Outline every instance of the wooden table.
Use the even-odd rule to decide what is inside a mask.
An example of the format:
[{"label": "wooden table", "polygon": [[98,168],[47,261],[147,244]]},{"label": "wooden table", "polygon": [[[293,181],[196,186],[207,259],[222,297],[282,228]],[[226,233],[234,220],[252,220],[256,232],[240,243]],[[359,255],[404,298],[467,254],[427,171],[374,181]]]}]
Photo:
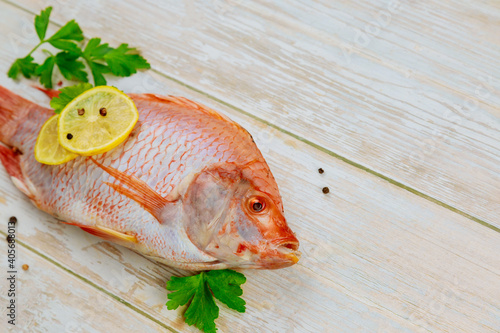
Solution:
[{"label": "wooden table", "polygon": [[[500,332],[500,5],[498,1],[412,0],[362,1],[152,1],[0,0],[0,84],[45,106],[49,100],[25,81],[13,82],[5,74],[14,59],[25,55],[37,42],[32,22],[35,14],[53,4],[51,31],[75,17],[88,38],[98,36],[115,46],[123,41],[140,48],[154,69],[129,78],[110,82],[125,91],[181,95],[210,106],[237,121],[252,133],[277,179],[284,199],[288,220],[301,242],[302,259],[296,266],[276,271],[244,271],[249,281],[243,286],[248,311],[242,315],[223,307],[217,323],[220,332]],[[14,214],[19,220],[17,228],[18,265],[29,264],[29,270],[18,273],[18,332],[197,332],[183,323],[181,312],[167,310],[165,283],[173,275],[189,274],[156,263],[130,251],[63,224],[33,207],[11,182],[4,169],[0,168],[0,232],[5,239],[8,218]],[[6,245],[2,245],[2,327],[6,327]],[[324,186],[330,187],[330,194],[321,193]]]}]

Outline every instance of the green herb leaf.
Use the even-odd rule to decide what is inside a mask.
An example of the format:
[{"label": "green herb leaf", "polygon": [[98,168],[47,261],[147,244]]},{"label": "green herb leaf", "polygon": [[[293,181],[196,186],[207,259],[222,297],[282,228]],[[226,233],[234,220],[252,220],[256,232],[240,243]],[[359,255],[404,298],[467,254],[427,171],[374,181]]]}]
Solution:
[{"label": "green herb leaf", "polygon": [[60,113],[64,108],[70,102],[79,95],[93,87],[91,83],[80,83],[80,84],[63,88],[61,89],[58,97],[55,97],[51,100],[50,105],[54,109],[55,113]]},{"label": "green herb leaf", "polygon": [[49,7],[44,10],[41,11],[40,15],[36,16],[35,19],[35,29],[40,40],[41,41],[43,41],[45,37],[49,22],[49,18],[53,7]]},{"label": "green herb leaf", "polygon": [[245,306],[246,302],[240,297],[243,293],[240,285],[246,282],[245,276],[241,273],[231,270],[214,270],[207,272],[209,285],[215,297],[230,308],[242,313],[245,312]]},{"label": "green herb leaf", "polygon": [[149,69],[150,65],[140,54],[139,56],[137,49],[128,47],[128,44],[122,44],[117,48],[111,50],[103,56],[108,65],[111,71],[115,75],[124,77],[129,76],[137,72],[137,69]]},{"label": "green herb leaf", "polygon": [[62,40],[66,40],[81,41],[84,39],[82,30],[80,28],[78,24],[73,20],[71,20],[62,27],[53,35],[48,39],[49,42],[53,41]]},{"label": "green herb leaf", "polygon": [[168,297],[169,301],[166,303],[168,310],[173,310],[180,306],[185,305],[193,296],[197,289],[199,285],[203,280],[203,276],[200,274],[192,276],[184,277],[172,277],[170,281],[168,281],[166,289],[172,291],[176,291],[169,294]]},{"label": "green herb leaf", "polygon": [[229,307],[240,312],[245,312],[245,301],[239,297],[242,293],[241,284],[245,283],[246,279],[243,274],[230,270],[219,270],[215,271],[202,272],[197,275],[186,277],[172,277],[167,284],[167,290],[174,291],[167,296],[169,300],[166,304],[168,309],[172,310],[184,305],[191,301],[184,315],[187,325],[194,325],[201,330],[208,333],[212,333],[216,332],[215,319],[218,318],[219,308],[215,303],[213,297],[214,296]]},{"label": "green herb leaf", "polygon": [[40,83],[46,87],[44,88],[52,89],[53,87],[52,80],[52,76],[56,58],[54,57],[56,56],[49,56],[42,65],[38,66],[35,72],[36,75],[40,76]]},{"label": "green herb leaf", "polygon": [[16,60],[11,66],[8,71],[8,77],[13,78],[11,79],[16,79],[20,71],[20,67],[19,60],[21,59],[16,59]]},{"label": "green herb leaf", "polygon": [[219,317],[219,309],[216,304],[206,282],[202,281],[199,285],[189,307],[184,314],[186,323],[191,326],[194,325],[201,330],[208,333],[215,333],[216,331],[215,319]]},{"label": "green herb leaf", "polygon": [[86,46],[84,50],[83,55],[85,58],[96,60],[94,59],[104,59],[104,56],[114,48],[109,47],[108,43],[101,44],[101,39],[99,38],[93,38],[91,39],[90,39]]},{"label": "green herb leaf", "polygon": [[76,60],[80,57],[79,54],[64,51],[57,54],[56,57],[56,63],[61,73],[66,79],[71,80],[76,80],[84,82],[88,82],[88,77],[87,79],[88,74],[84,71],[85,67],[82,61]]},{"label": "green herb leaf", "polygon": [[88,64],[91,70],[92,75],[94,79],[94,84],[95,86],[106,85],[107,82],[103,75],[103,74],[111,72],[108,66],[95,62],[89,62]]},{"label": "green herb leaf", "polygon": [[215,303],[205,280],[206,276],[206,272],[202,272],[197,275],[179,278],[174,276],[167,284],[167,289],[175,292],[168,294],[169,301],[166,304],[168,309],[172,310],[187,303],[192,300],[184,314],[187,325],[194,325],[201,330],[205,332],[216,332],[215,320],[218,316],[219,309]]},{"label": "green herb leaf", "polygon": [[[21,72],[27,79],[34,75],[40,77],[40,81],[46,88],[53,87],[52,78],[55,64],[66,79],[88,82],[88,71],[83,62],[78,58],[84,58],[92,75],[96,86],[107,84],[104,74],[111,73],[117,76],[125,77],[136,73],[138,69],[150,69],[150,64],[138,53],[137,49],[128,47],[128,44],[122,44],[116,49],[111,47],[106,43],[102,43],[100,38],[91,38],[83,51],[77,42],[84,40],[83,32],[74,20],[68,22],[49,38],[46,37],[52,7],[48,7],[35,17],[35,29],[41,42],[31,50],[26,57],[15,60],[8,71],[8,76],[15,80]],[[38,64],[33,61],[32,53],[47,42],[61,51],[54,57],[50,52],[48,57],[40,68]]]},{"label": "green herb leaf", "polygon": [[83,52],[83,57],[86,59],[87,63],[91,70],[94,81],[95,86],[104,85],[106,84],[106,80],[103,75],[103,74],[112,72],[111,71],[108,66],[103,63],[104,55],[106,55],[109,51],[113,50],[107,43],[101,44],[101,38],[92,38],[87,44]]},{"label": "green herb leaf", "polygon": [[29,78],[33,75],[35,74],[36,69],[39,65],[33,62],[33,57],[29,56],[24,57],[26,58],[20,58],[15,61],[10,68],[8,72],[8,76],[11,78],[16,79],[20,71],[22,73],[24,77]]},{"label": "green herb leaf", "polygon": [[71,52],[75,54],[81,54],[81,49],[74,42],[63,40],[56,40],[54,41],[49,41],[50,44],[56,48],[62,50]]}]

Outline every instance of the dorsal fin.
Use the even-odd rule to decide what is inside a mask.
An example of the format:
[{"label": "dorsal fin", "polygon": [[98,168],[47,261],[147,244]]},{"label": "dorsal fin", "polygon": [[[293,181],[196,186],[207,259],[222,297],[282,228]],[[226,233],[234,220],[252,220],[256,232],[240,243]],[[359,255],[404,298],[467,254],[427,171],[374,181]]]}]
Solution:
[{"label": "dorsal fin", "polygon": [[168,96],[164,96],[156,94],[144,94],[153,99],[159,100],[167,102],[176,104],[183,107],[193,108],[194,109],[199,110],[217,119],[226,120],[235,123],[231,119],[204,105],[199,103],[180,96],[174,96],[170,95]]},{"label": "dorsal fin", "polygon": [[60,91],[55,89],[49,89],[35,85],[33,85],[31,86],[38,90],[42,92],[48,96],[51,99],[55,97],[58,97],[60,93]]},{"label": "dorsal fin", "polygon": [[90,158],[96,165],[115,178],[122,184],[127,186],[127,188],[119,184],[104,182],[109,186],[121,194],[126,196],[135,201],[150,213],[161,223],[160,217],[161,211],[167,204],[171,202],[163,197],[146,184],[145,182],[133,176],[127,174],[109,166],[104,166],[91,157]]}]

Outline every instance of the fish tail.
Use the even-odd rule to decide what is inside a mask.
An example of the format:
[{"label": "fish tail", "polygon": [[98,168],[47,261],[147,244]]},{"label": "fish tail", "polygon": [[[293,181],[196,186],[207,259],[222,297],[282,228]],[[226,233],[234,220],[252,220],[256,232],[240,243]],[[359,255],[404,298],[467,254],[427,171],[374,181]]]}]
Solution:
[{"label": "fish tail", "polygon": [[0,86],[0,142],[4,143],[6,146],[21,148],[21,141],[22,133],[18,133],[21,131],[27,131],[34,130],[38,125],[38,131],[44,119],[47,119],[53,112],[16,94],[2,86]]}]

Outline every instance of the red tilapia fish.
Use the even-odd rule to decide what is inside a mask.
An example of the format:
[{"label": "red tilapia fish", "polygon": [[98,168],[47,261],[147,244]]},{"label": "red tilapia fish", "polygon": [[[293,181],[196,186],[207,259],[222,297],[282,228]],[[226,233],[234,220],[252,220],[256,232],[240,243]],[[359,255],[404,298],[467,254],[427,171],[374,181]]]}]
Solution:
[{"label": "red tilapia fish", "polygon": [[237,267],[272,269],[287,267],[297,262],[299,242],[285,220],[282,201],[276,182],[265,160],[248,132],[235,122],[209,108],[184,98],[149,94],[130,94],[139,112],[139,121],[127,140],[109,152],[91,157],[79,157],[65,164],[53,166],[41,164],[34,159],[34,147],[40,128],[54,112],[29,101],[0,86],[0,159],[14,183],[37,207],[65,223],[77,226],[90,233],[132,249],[146,256],[175,267],[194,270],[233,268]]}]

